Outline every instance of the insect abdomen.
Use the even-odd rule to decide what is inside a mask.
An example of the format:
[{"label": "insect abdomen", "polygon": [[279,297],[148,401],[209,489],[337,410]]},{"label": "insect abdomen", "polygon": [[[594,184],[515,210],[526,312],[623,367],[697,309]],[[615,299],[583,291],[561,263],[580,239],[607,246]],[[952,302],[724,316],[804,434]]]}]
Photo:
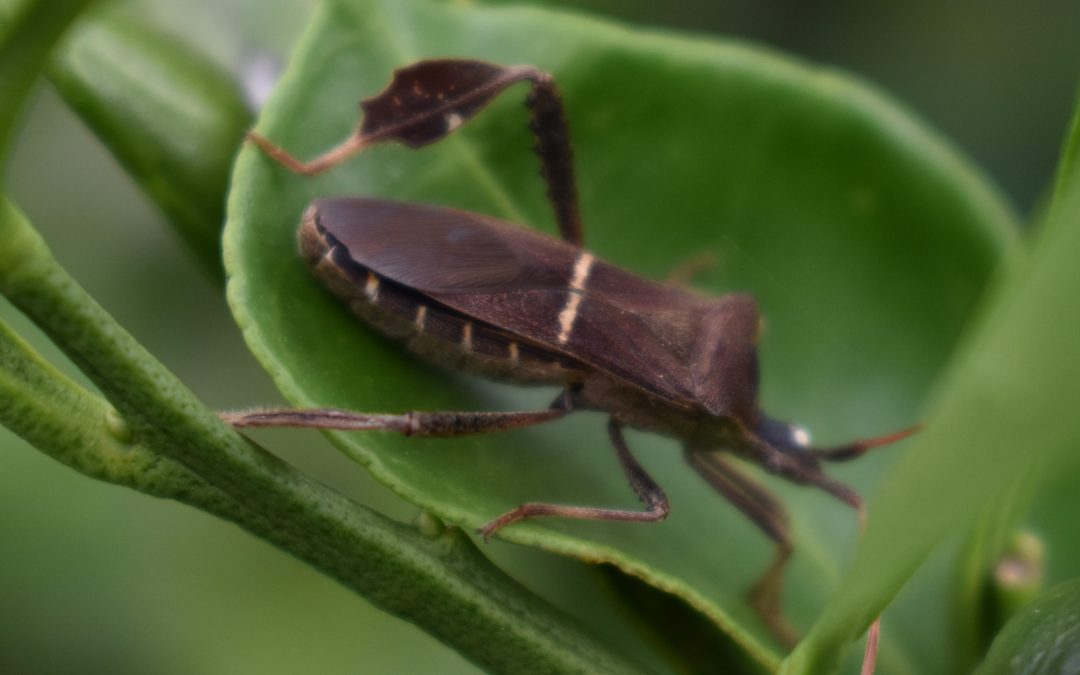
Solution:
[{"label": "insect abdomen", "polygon": [[353,312],[385,335],[402,341],[411,351],[432,362],[488,377],[528,384],[562,384],[583,377],[583,366],[561,356],[520,340],[500,329],[469,318],[436,302],[419,292],[381,277],[358,263],[349,255],[349,251],[318,225],[313,208],[304,217],[299,234],[301,253],[317,277],[333,292],[345,301]]}]

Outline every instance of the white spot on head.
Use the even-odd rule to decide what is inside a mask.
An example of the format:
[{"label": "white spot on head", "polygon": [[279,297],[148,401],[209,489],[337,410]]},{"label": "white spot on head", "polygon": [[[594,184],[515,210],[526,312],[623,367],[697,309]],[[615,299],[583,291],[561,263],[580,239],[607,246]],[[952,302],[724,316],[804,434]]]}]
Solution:
[{"label": "white spot on head", "polygon": [[791,439],[797,446],[804,447],[809,447],[812,439],[808,430],[803,427],[796,425],[792,425],[791,432]]}]

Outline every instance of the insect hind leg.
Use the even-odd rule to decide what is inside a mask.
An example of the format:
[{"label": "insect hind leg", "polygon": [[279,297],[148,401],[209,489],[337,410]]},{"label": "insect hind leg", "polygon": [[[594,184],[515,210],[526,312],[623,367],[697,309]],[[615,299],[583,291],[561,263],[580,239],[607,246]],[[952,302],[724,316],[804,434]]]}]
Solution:
[{"label": "insect hind leg", "polygon": [[532,86],[525,102],[531,113],[528,126],[535,139],[534,148],[540,160],[541,171],[562,238],[578,247],[582,245],[583,235],[567,118],[560,94],[551,75],[532,66],[507,66],[467,59],[430,59],[396,70],[390,84],[380,93],[361,102],[365,117],[352,133],[337,146],[309,161],[299,159],[257,132],[250,132],[246,137],[269,157],[293,172],[304,175],[315,175],[330,169],[376,143],[395,140],[413,148],[420,148],[448,136],[485,107],[506,88],[518,82],[526,81]]},{"label": "insect hind leg", "polygon": [[749,591],[748,600],[777,639],[790,649],[798,640],[798,633],[784,617],[782,609],[782,591],[785,569],[793,551],[790,539],[787,514],[779,500],[764,487],[739,471],[722,457],[718,451],[703,451],[687,448],[684,453],[688,462],[707,482],[745,515],[777,545],[774,560]]}]

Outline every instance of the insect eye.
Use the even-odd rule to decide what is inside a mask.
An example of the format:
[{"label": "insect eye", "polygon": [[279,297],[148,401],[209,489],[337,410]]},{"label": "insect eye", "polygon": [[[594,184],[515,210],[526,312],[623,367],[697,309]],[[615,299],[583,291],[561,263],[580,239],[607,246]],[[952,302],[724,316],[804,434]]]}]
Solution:
[{"label": "insect eye", "polygon": [[773,419],[765,418],[761,423],[758,429],[758,433],[761,438],[779,450],[792,449],[804,449],[810,447],[811,437],[807,429],[799,425],[791,424]]}]

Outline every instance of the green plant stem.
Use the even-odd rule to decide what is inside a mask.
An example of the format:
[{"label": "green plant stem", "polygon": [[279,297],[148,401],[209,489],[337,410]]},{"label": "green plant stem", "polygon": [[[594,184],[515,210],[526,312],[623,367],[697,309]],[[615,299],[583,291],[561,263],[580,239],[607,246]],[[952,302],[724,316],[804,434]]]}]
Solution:
[{"label": "green plant stem", "polygon": [[[229,519],[308,562],[393,613],[413,621],[486,668],[501,672],[633,672],[633,668],[489,563],[460,531],[448,529],[433,538],[365,509],[294,470],[226,426],[114,321],[65,273],[21,213],[6,199],[0,207],[0,291],[42,328],[88,374],[130,426],[135,456],[148,466],[163,458],[168,489],[133,470],[120,482],[153,494],[174,497]],[[36,444],[82,470],[122,453],[116,433],[110,441],[105,403],[94,403],[70,383],[62,382],[8,335],[4,340],[4,384],[13,401],[4,407],[4,423],[11,423]],[[64,418],[62,405],[78,400],[77,414]],[[87,472],[110,481],[117,477],[99,469]],[[58,390],[64,396],[55,404],[48,403]]]},{"label": "green plant stem", "polygon": [[10,8],[10,14],[0,25],[0,158],[6,157],[13,127],[21,105],[49,57],[52,46],[72,21],[92,0],[51,0],[47,2],[28,0]]},{"label": "green plant stem", "polygon": [[130,432],[116,412],[105,400],[81,387],[47,362],[5,324],[0,321],[0,423],[57,460],[90,477],[133,488],[148,494],[198,504],[220,516],[235,510],[237,506],[223,494],[180,465],[159,456],[140,444],[132,442]]}]

